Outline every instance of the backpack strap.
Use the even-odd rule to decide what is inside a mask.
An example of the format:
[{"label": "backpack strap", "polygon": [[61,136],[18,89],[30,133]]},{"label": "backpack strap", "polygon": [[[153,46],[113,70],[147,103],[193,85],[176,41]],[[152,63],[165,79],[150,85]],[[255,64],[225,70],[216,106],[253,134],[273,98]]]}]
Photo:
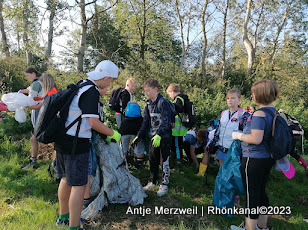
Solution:
[{"label": "backpack strap", "polygon": [[184,98],[183,98],[179,96],[178,95],[175,99],[175,102],[178,97],[182,102],[182,103],[184,107],[185,102]]}]

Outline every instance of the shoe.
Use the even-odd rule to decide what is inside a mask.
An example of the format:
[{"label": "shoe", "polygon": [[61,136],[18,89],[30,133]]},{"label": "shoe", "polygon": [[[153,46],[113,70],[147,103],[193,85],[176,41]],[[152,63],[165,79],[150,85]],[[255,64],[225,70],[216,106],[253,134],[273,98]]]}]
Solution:
[{"label": "shoe", "polygon": [[256,230],[269,230],[269,228],[268,227],[264,228],[260,228],[257,223],[256,228]]},{"label": "shoe", "polygon": [[231,225],[231,230],[245,230],[245,227],[240,227],[233,225]]},{"label": "shoe", "polygon": [[160,185],[159,189],[157,193],[157,196],[162,197],[160,196],[164,196],[167,192],[168,190],[168,186],[166,185]]},{"label": "shoe", "polygon": [[200,171],[196,174],[194,175],[201,177],[203,177],[206,171],[207,167],[208,166],[202,163],[200,163],[199,170]]},{"label": "shoe", "polygon": [[29,162],[30,163],[21,169],[24,170],[28,169],[32,167],[33,168],[35,168],[37,164],[36,160],[31,160],[30,158]]},{"label": "shoe", "polygon": [[84,199],[83,202],[83,208],[87,208],[91,202],[95,199],[95,197],[91,197],[88,199]]},{"label": "shoe", "polygon": [[69,219],[65,220],[66,221],[61,220],[58,218],[56,222],[56,225],[59,226],[68,226],[69,224]]},{"label": "shoe", "polygon": [[151,182],[147,182],[149,183],[144,187],[142,188],[146,191],[156,186],[155,185],[155,184]]}]

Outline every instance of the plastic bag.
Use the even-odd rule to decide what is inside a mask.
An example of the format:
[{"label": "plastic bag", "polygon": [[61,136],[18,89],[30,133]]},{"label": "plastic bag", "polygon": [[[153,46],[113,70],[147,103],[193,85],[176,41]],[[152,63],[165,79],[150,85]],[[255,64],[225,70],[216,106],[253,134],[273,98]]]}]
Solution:
[{"label": "plastic bag", "polygon": [[23,94],[19,93],[7,93],[9,94],[4,94],[1,99],[9,108],[17,109],[21,108],[23,109],[28,106],[31,106],[37,104],[33,99]]},{"label": "plastic bag", "polygon": [[6,104],[9,111],[16,111],[15,114],[15,120],[19,122],[20,123],[22,123],[26,121],[26,114],[24,110],[25,107],[30,106],[37,104],[33,99],[21,93],[7,93],[9,94],[4,94],[1,98],[2,101]]},{"label": "plastic bag", "polygon": [[26,114],[24,110],[25,109],[17,109],[15,113],[15,120],[19,122],[19,123],[23,123],[26,122]]}]

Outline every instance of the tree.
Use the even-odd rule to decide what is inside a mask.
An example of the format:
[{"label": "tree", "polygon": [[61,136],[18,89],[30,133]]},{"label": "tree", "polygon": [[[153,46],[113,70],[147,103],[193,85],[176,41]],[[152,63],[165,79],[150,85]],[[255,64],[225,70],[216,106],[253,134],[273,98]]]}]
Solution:
[{"label": "tree", "polygon": [[3,2],[5,1],[1,0],[0,1],[0,28],[1,34],[2,48],[6,56],[6,57],[10,57],[10,54],[9,47],[6,34],[4,25],[3,12]]},{"label": "tree", "polygon": [[87,52],[85,56],[85,68],[90,70],[94,66],[99,62],[106,59],[111,60],[118,64],[120,67],[124,67],[124,64],[127,60],[129,58],[130,50],[125,39],[121,34],[121,33],[114,25],[114,21],[109,14],[105,12],[96,17],[89,23],[88,27],[89,27],[86,41],[86,45],[89,47]]},{"label": "tree", "polygon": [[243,39],[244,45],[246,49],[248,56],[247,66],[247,70],[248,76],[250,76],[252,72],[254,62],[255,58],[255,50],[251,42],[248,37],[248,31],[247,27],[249,22],[251,10],[252,4],[252,0],[248,0],[247,3],[246,10],[246,14],[243,26]]},{"label": "tree", "polygon": [[205,63],[207,48],[207,39],[206,28],[206,24],[205,15],[208,4],[208,0],[205,0],[202,10],[201,15],[201,17],[202,32],[203,40],[202,53],[201,66],[202,76],[205,77],[206,75],[206,70]]},{"label": "tree", "polygon": [[92,16],[87,17],[86,10],[86,6],[89,6],[93,4],[96,5],[97,1],[98,0],[94,0],[87,3],[83,0],[78,1],[76,0],[76,2],[78,5],[80,9],[81,25],[81,31],[80,44],[78,52],[78,56],[77,69],[78,72],[83,72],[83,66],[85,51],[86,49],[85,44],[86,46],[87,27],[90,20],[91,21],[94,17],[96,13],[97,16],[100,14],[108,10],[117,4],[118,1],[117,0],[113,2],[112,2],[110,6],[105,8],[98,12],[95,12],[95,14],[90,15]]}]

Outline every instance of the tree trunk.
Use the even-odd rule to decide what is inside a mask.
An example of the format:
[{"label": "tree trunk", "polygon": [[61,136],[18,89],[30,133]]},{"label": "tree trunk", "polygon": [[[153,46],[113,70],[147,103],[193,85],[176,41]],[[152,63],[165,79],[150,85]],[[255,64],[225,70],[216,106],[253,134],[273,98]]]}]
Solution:
[{"label": "tree trunk", "polygon": [[276,35],[273,41],[273,48],[269,59],[272,65],[272,70],[273,68],[274,60],[274,56],[276,52],[278,43],[278,39],[282,30],[286,23],[288,16],[289,11],[291,4],[295,1],[293,0],[292,0],[287,4],[286,9],[284,13],[283,18],[281,23],[278,27]]},{"label": "tree trunk", "polygon": [[223,31],[223,45],[222,62],[222,67],[220,73],[221,71],[221,78],[224,79],[226,67],[226,38],[227,22],[227,16],[229,5],[229,0],[227,0],[226,3],[224,14],[224,18]]},{"label": "tree trunk", "polygon": [[146,25],[146,0],[143,0],[143,23],[140,33],[141,33],[140,36],[140,57],[143,61],[145,58],[145,40],[146,28],[147,30]]},{"label": "tree trunk", "polygon": [[3,0],[0,0],[0,29],[2,37],[1,36],[3,50],[6,56],[6,57],[10,57],[10,53],[8,44],[6,34],[4,27],[3,12]]},{"label": "tree trunk", "polygon": [[181,17],[179,9],[179,4],[177,0],[175,0],[175,3],[176,11],[179,23],[180,29],[181,45],[182,51],[180,63],[180,68],[182,69],[184,66],[185,59],[186,53],[184,38],[183,27],[182,15]]},{"label": "tree trunk", "polygon": [[245,19],[243,27],[243,39],[244,45],[246,49],[248,56],[247,71],[249,77],[252,74],[253,66],[255,58],[255,51],[253,46],[248,37],[248,33],[247,28],[250,16],[252,0],[248,0],[247,4],[246,13]]},{"label": "tree trunk", "polygon": [[79,4],[79,5],[81,12],[81,27],[82,25],[81,37],[80,46],[78,51],[78,55],[77,70],[79,72],[83,72],[83,64],[85,52],[86,37],[87,29],[87,22],[85,8],[85,0],[81,0]]},{"label": "tree trunk", "polygon": [[[202,33],[203,37],[203,43],[202,56],[201,63],[202,77],[205,78],[206,76],[206,65],[205,61],[206,59],[207,41],[206,26],[205,17],[205,13],[207,8],[208,2],[208,0],[205,0],[201,14]],[[202,80],[201,83],[202,85]]]},{"label": "tree trunk", "polygon": [[48,62],[52,52],[53,35],[54,31],[54,19],[56,12],[56,6],[54,1],[50,1],[49,4],[50,4],[49,7],[50,12],[49,21],[48,38],[48,42],[46,51],[45,56],[44,67],[47,68]]}]

